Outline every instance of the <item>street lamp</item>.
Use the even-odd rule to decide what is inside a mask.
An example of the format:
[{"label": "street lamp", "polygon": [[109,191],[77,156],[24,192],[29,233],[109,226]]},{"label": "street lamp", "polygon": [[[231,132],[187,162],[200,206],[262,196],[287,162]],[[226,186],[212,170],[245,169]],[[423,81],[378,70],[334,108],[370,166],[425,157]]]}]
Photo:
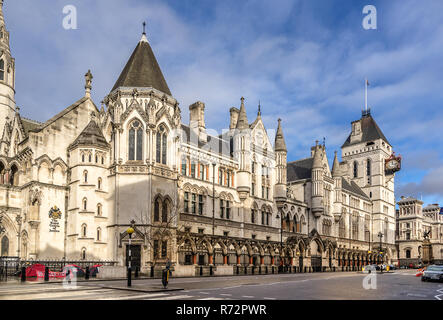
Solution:
[{"label": "street lamp", "polygon": [[215,174],[216,162],[212,163],[213,169],[213,188],[212,205],[212,234],[214,237],[215,233]]},{"label": "street lamp", "polygon": [[[381,260],[382,264],[383,263],[383,259],[382,244],[383,233],[379,231],[378,236],[380,239],[380,246],[379,250],[380,249],[379,253]],[[380,267],[381,273],[383,272],[383,268],[382,265]]]},{"label": "street lamp", "polygon": [[128,262],[127,279],[127,286],[130,287],[131,287],[132,284],[131,281],[132,272],[131,267],[131,243],[132,235],[134,232],[135,231],[133,227],[134,221],[131,221],[131,228],[130,226],[127,230],[127,233],[129,236],[128,258]]},{"label": "street lamp", "polygon": [[282,253],[283,249],[283,215],[281,211],[282,210],[278,210],[279,214],[277,214],[277,219],[280,218],[281,226],[280,231],[280,261],[281,269],[279,265],[279,267],[280,271],[283,267],[283,262],[282,258],[283,252]]}]

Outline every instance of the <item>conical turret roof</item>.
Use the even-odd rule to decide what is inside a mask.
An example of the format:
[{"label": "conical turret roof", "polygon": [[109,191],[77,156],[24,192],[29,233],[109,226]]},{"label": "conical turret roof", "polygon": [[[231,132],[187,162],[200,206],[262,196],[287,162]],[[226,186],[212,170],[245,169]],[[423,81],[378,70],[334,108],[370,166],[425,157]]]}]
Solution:
[{"label": "conical turret roof", "polygon": [[109,145],[106,140],[101,130],[95,121],[96,120],[91,120],[89,123],[77,138],[71,146],[71,147],[82,146],[97,146],[107,148],[109,148]]},{"label": "conical turret roof", "polygon": [[276,135],[275,140],[275,151],[282,151],[287,152],[287,148],[286,146],[282,128],[281,123],[282,120],[280,118],[278,121],[278,126]]},{"label": "conical turret roof", "polygon": [[332,176],[334,177],[338,177],[340,174],[339,163],[337,153],[337,151],[335,151],[335,155],[333,165],[332,172]]},{"label": "conical turret roof", "polygon": [[316,143],[314,155],[313,160],[313,164],[312,168],[314,169],[319,168],[323,168],[322,161],[322,149],[320,145],[318,145],[318,140]]},{"label": "conical turret roof", "polygon": [[172,96],[156,58],[144,32],[142,39],[141,39],[130,58],[113,88],[112,91],[120,87],[143,87],[141,88],[152,87],[164,93]]},{"label": "conical turret roof", "polygon": [[244,102],[245,99],[242,96],[241,101],[241,105],[237,123],[236,128],[240,130],[246,129],[249,128],[249,124],[248,121],[245,107]]}]

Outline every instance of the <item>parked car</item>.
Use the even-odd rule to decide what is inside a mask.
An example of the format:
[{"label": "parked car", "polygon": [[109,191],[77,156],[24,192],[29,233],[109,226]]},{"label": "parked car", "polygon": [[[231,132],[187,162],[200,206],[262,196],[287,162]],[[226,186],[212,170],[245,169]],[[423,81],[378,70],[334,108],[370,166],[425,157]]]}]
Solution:
[{"label": "parked car", "polygon": [[397,270],[397,266],[396,266],[392,264],[389,265],[390,270]]},{"label": "parked car", "polygon": [[435,281],[443,281],[443,265],[432,265],[428,267],[427,268],[423,273],[421,280],[424,281],[434,280]]}]

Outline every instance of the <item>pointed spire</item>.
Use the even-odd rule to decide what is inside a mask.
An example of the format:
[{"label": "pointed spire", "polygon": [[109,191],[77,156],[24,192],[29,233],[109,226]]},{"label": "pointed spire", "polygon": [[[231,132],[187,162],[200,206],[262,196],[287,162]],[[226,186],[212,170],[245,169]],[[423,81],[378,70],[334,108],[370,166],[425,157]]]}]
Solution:
[{"label": "pointed spire", "polygon": [[140,42],[144,42],[148,43],[148,41],[146,33],[146,22],[143,22],[143,31],[142,36]]},{"label": "pointed spire", "polygon": [[319,147],[319,142],[317,139],[314,153],[313,168],[313,169],[317,168],[322,168],[322,149],[320,145]]},{"label": "pointed spire", "polygon": [[278,119],[278,126],[275,139],[275,150],[276,152],[279,151],[287,152],[287,148],[286,146],[282,128],[281,124],[282,120],[280,119]]},{"label": "pointed spire", "polygon": [[3,9],[3,0],[0,0],[0,25],[4,25],[5,24],[4,20]]},{"label": "pointed spire", "polygon": [[258,117],[261,117],[261,103],[259,99],[258,112]]},{"label": "pointed spire", "polygon": [[339,167],[339,163],[337,153],[337,151],[335,151],[335,155],[333,165],[332,172],[332,176],[335,177],[339,177],[340,171]]},{"label": "pointed spire", "polygon": [[245,107],[244,103],[245,99],[243,96],[241,99],[241,105],[237,123],[236,128],[240,130],[246,129],[249,128],[249,124],[248,121]]},{"label": "pointed spire", "polygon": [[91,97],[92,81],[93,77],[91,72],[89,69],[88,71],[85,75],[85,96],[86,98],[90,98]]}]

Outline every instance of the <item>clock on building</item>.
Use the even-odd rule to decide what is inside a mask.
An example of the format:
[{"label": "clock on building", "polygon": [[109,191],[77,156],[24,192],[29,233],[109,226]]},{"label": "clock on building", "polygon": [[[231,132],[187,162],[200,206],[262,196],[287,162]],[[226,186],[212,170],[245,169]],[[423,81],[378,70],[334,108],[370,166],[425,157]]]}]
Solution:
[{"label": "clock on building", "polygon": [[395,153],[393,153],[389,158],[385,160],[385,173],[388,175],[393,174],[401,170],[401,156],[395,156]]}]

